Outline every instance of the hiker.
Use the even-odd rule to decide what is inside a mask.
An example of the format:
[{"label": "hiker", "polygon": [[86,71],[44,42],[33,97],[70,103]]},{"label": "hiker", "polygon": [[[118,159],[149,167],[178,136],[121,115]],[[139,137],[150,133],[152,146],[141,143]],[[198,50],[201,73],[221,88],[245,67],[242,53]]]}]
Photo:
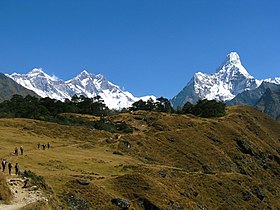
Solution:
[{"label": "hiker", "polygon": [[46,148],[46,144],[43,144],[42,146],[44,151]]},{"label": "hiker", "polygon": [[50,143],[48,142],[47,147],[49,150],[50,147]]},{"label": "hiker", "polygon": [[15,174],[18,175],[19,175],[19,165],[20,164],[16,163],[15,168]]},{"label": "hiker", "polygon": [[38,143],[37,146],[38,150],[40,150],[40,143]]},{"label": "hiker", "polygon": [[23,147],[21,145],[20,148],[21,155],[23,155]]},{"label": "hiker", "polygon": [[5,170],[5,169],[7,162],[5,158],[2,162],[2,172],[6,171]]},{"label": "hiker", "polygon": [[8,165],[9,174],[11,175],[12,165],[12,163],[10,161]]},{"label": "hiker", "polygon": [[18,156],[18,149],[19,148],[15,147],[15,155]]}]

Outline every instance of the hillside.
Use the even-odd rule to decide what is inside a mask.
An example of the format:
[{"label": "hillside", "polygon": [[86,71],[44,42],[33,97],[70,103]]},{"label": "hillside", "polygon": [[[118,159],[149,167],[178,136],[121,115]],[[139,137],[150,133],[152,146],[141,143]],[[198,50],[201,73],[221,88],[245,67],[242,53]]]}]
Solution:
[{"label": "hillside", "polygon": [[[133,133],[126,134],[122,133],[117,134],[81,126],[68,126],[45,122],[26,119],[0,119],[0,158],[6,158],[10,161],[19,163],[21,170],[30,170],[36,174],[44,177],[47,184],[43,185],[48,198],[48,205],[55,209],[61,209],[67,207],[75,209],[203,209],[280,209],[280,123],[274,120],[251,107],[233,107],[227,107],[227,115],[221,118],[211,119],[200,118],[189,115],[179,115],[140,111],[110,116],[107,120],[118,122],[125,122],[134,127]],[[13,149],[22,145],[24,149],[24,155],[14,156]],[[37,150],[37,144],[50,142],[51,148],[44,150]],[[95,117],[88,115],[78,115],[88,120],[95,120]],[[129,202],[130,208],[124,208]],[[35,208],[31,205],[29,209]]]},{"label": "hillside", "polygon": [[5,100],[10,100],[14,94],[16,94],[24,96],[29,95],[33,96],[37,96],[40,97],[37,94],[32,91],[25,88],[14,81],[8,77],[1,73],[0,74],[0,102],[4,101]]}]

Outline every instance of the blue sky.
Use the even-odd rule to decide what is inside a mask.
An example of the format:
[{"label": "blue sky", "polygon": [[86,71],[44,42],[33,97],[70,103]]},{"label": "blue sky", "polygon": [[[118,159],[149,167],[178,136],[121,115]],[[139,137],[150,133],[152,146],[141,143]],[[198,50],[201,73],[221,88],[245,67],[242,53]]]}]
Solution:
[{"label": "blue sky", "polygon": [[206,73],[214,73],[216,69],[223,61],[228,53],[232,51],[237,51],[241,57],[241,61],[250,74],[259,79],[280,76],[280,11],[280,0],[236,0],[232,1],[218,0],[98,0],[24,0],[0,0],[0,72],[7,73],[26,73],[35,67],[41,67],[48,74],[53,74],[64,80],[71,79],[84,69],[95,74],[103,74],[107,79],[123,88],[136,96],[150,95],[161,96],[168,98],[175,96],[187,83],[195,72],[200,71]]}]

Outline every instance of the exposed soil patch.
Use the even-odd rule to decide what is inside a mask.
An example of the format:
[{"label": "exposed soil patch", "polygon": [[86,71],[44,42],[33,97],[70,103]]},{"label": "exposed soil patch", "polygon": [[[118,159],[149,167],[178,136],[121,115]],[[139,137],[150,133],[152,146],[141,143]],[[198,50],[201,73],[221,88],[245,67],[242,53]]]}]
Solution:
[{"label": "exposed soil patch", "polygon": [[25,179],[14,176],[11,176],[7,181],[7,182],[10,187],[13,197],[13,198],[10,204],[0,204],[0,210],[16,210],[21,208],[31,203],[33,203],[39,201],[43,201],[47,202],[47,198],[46,198],[41,190],[36,186],[30,186],[26,187],[26,183],[28,182],[28,179]]}]

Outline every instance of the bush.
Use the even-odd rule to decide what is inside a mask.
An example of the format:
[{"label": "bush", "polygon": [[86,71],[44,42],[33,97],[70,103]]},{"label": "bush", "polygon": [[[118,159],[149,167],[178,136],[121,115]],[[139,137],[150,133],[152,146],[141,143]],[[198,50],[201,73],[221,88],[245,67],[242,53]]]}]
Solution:
[{"label": "bush", "polygon": [[95,128],[101,130],[103,130],[111,132],[122,132],[129,133],[133,132],[133,129],[127,124],[123,122],[114,123],[114,122],[107,120],[106,120],[103,118],[100,119],[100,120],[93,122],[94,129]]},{"label": "bush", "polygon": [[161,112],[170,113],[174,112],[174,109],[173,109],[169,100],[165,98],[161,97],[159,98],[157,98],[155,102],[151,97],[149,100],[145,101],[144,102],[141,98],[140,100],[133,103],[129,110],[134,111],[140,110],[151,111]]},{"label": "bush", "polygon": [[196,103],[198,104],[193,105],[189,102],[188,102],[183,106],[182,113],[187,114],[192,114],[201,117],[209,118],[210,117],[221,117],[225,115],[225,105],[223,102],[219,102],[215,100],[211,100],[203,99],[205,100],[200,100]]}]

